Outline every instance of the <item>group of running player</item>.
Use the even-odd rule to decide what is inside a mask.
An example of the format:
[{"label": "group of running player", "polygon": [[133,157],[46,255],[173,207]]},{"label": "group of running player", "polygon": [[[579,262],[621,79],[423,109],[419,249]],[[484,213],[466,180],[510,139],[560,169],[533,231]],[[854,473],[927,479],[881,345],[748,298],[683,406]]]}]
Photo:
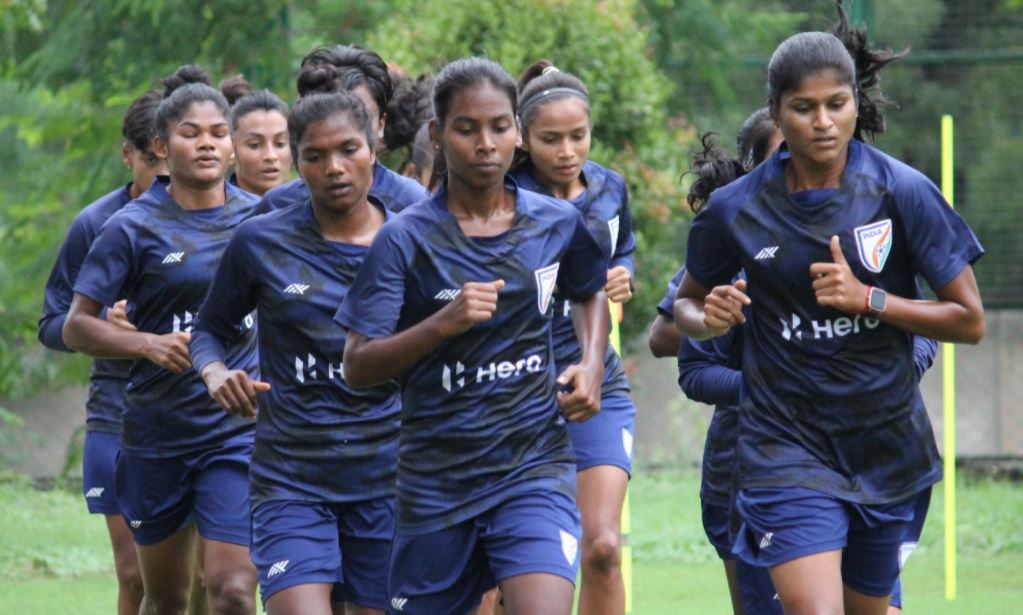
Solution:
[{"label": "group of running player", "polygon": [[[608,303],[631,300],[635,244],[624,178],[588,158],[592,128],[589,91],[579,79],[539,60],[516,81],[498,64],[478,57],[453,61],[432,78],[395,78],[373,51],[341,45],[316,49],[303,59],[294,107],[235,78],[214,89],[203,70],[187,65],[132,104],[125,116],[123,157],[133,181],[86,207],[75,219],[47,286],[40,338],[48,347],[96,356],[88,401],[83,486],[90,512],[105,514],[115,554],[120,613],[253,613],[257,582],[267,613],[458,613],[569,614],[580,570],[579,613],[624,613],[620,516],[631,468],[635,412],[621,360],[608,343]],[[718,404],[706,443],[702,495],[705,530],[726,565],[735,613],[885,613],[903,564],[923,526],[931,485],[941,478],[938,455],[917,385],[940,340],[977,342],[985,322],[971,266],[983,249],[927,178],[861,141],[884,128],[876,91],[879,69],[896,55],[868,50],[863,32],[848,27],[839,2],[840,22],[830,33],[799,33],[778,46],[768,68],[768,108],[752,115],[739,133],[740,159],[732,161],[705,138],[689,200],[696,212],[684,268],[675,276],[651,330],[651,350],[679,359],[679,384],[691,398]],[[382,165],[378,156],[408,148],[405,177]],[[923,300],[916,274],[924,275],[938,299]],[[292,161],[300,178],[286,182]]]}]

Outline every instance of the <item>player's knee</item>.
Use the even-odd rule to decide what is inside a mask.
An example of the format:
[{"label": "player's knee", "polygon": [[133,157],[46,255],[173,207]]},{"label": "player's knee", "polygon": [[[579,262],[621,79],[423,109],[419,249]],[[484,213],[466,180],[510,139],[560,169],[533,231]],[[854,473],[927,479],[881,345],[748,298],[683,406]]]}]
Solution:
[{"label": "player's knee", "polygon": [[620,533],[611,529],[605,529],[594,533],[591,537],[584,537],[583,554],[583,563],[588,567],[606,573],[619,569],[621,564],[621,537]]},{"label": "player's knee", "polygon": [[169,588],[164,591],[156,590],[158,591],[151,590],[145,594],[140,612],[155,615],[159,615],[184,614],[188,605],[188,595],[187,588],[170,590]]},{"label": "player's knee", "polygon": [[214,579],[206,579],[211,611],[219,613],[232,614],[243,614],[247,615],[253,613],[255,608],[255,596],[256,582],[255,575],[246,570],[221,573]]}]

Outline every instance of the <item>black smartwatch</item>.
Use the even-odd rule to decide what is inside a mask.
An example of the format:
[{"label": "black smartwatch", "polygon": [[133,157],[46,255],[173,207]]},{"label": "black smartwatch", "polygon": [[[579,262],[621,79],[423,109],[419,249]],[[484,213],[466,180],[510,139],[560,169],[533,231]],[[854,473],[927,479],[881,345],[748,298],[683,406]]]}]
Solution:
[{"label": "black smartwatch", "polygon": [[867,307],[867,312],[869,316],[876,318],[885,311],[887,303],[887,291],[870,285],[868,288]]}]

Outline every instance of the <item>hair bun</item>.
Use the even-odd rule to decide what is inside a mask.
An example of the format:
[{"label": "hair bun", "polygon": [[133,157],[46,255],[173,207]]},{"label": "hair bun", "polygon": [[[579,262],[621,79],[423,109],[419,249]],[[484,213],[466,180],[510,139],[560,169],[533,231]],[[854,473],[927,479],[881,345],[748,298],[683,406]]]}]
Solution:
[{"label": "hair bun", "polygon": [[199,66],[192,64],[180,66],[171,76],[163,80],[164,89],[163,96],[167,97],[174,91],[185,85],[192,83],[199,83],[207,85],[211,85],[209,74]]},{"label": "hair bun", "polygon": [[223,80],[220,84],[219,88],[221,92],[227,100],[229,105],[233,106],[242,98],[253,93],[252,85],[245,79],[243,75],[237,75]]},{"label": "hair bun", "polygon": [[309,64],[302,68],[297,78],[297,86],[300,96],[304,96],[314,93],[333,93],[341,90],[341,75],[337,67],[331,64]]}]

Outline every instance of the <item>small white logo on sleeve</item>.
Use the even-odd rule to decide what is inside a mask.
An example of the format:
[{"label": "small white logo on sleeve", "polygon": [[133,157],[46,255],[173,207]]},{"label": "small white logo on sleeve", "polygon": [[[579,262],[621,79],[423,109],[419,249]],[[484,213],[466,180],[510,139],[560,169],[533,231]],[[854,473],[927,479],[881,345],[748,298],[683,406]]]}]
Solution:
[{"label": "small white logo on sleeve", "polygon": [[161,264],[168,264],[181,263],[185,254],[184,250],[177,252],[172,252],[167,254],[163,260]]},{"label": "small white logo on sleeve", "polygon": [[557,262],[537,270],[534,273],[537,286],[537,293],[538,309],[542,315],[546,315],[557,280],[560,263]]},{"label": "small white logo on sleeve", "polygon": [[455,299],[461,293],[461,289],[452,288],[450,289],[443,289],[437,293],[434,297],[435,300],[442,301],[451,301]]},{"label": "small white logo on sleeve", "polygon": [[271,566],[268,572],[267,577],[269,578],[285,572],[291,560],[283,560],[275,563]]},{"label": "small white logo on sleeve", "polygon": [[633,449],[633,436],[626,428],[622,428],[623,447],[627,456],[631,461]]},{"label": "small white logo on sleeve", "polygon": [[284,289],[283,293],[287,294],[291,294],[304,295],[305,293],[310,287],[308,284],[292,283]]},{"label": "small white logo on sleeve", "polygon": [[403,612],[406,605],[409,599],[405,597],[392,597],[390,602],[391,608],[396,611]]},{"label": "small white logo on sleeve", "polygon": [[616,216],[607,222],[609,230],[611,245],[611,249],[610,253],[613,258],[616,251],[620,227],[620,216]]},{"label": "small white logo on sleeve", "polygon": [[99,487],[93,487],[88,490],[85,495],[86,498],[98,498],[102,497],[103,491],[104,493],[105,488]]},{"label": "small white logo on sleeve", "polygon": [[559,530],[563,554],[570,565],[574,566],[575,564],[578,548],[578,542],[576,537],[569,533],[563,530]]},{"label": "small white logo on sleeve", "polygon": [[775,258],[776,253],[780,246],[772,246],[770,247],[766,247],[759,251],[759,253],[755,256],[755,260],[762,260],[771,259]]},{"label": "small white logo on sleeve", "polygon": [[773,538],[773,532],[767,532],[762,538],[759,545],[760,550],[764,550],[771,545]]},{"label": "small white logo on sleeve", "polygon": [[902,570],[906,562],[917,546],[918,543],[914,542],[909,542],[901,544],[899,551],[899,569]]}]

